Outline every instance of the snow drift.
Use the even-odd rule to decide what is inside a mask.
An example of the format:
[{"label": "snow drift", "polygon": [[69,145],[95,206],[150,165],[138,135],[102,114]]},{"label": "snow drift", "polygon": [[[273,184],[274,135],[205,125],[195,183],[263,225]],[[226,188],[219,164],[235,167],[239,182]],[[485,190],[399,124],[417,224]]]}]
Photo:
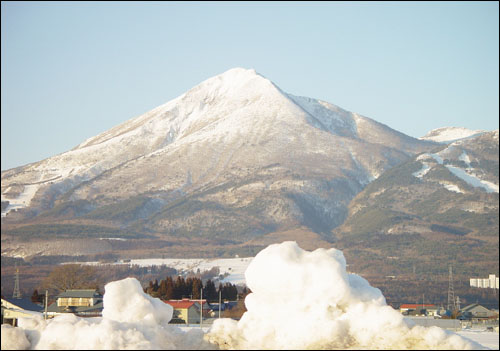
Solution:
[{"label": "snow drift", "polygon": [[346,262],[342,252],[336,249],[318,249],[312,252],[303,251],[294,241],[271,245],[257,254],[245,272],[246,282],[252,293],[247,296],[245,303],[248,310],[238,322],[230,319],[217,320],[207,335],[207,339],[221,348],[234,349],[414,349],[481,349],[481,345],[473,344],[457,335],[436,327],[426,328],[412,325],[397,311],[386,304],[385,299],[379,289],[371,287],[364,278],[346,272]]},{"label": "snow drift", "polygon": [[138,281],[132,277],[105,285],[103,318],[80,318],[71,314],[61,315],[46,321],[39,317],[31,319],[20,319],[19,328],[3,325],[1,331],[2,349],[216,349],[327,349],[347,348],[356,349],[482,349],[480,345],[468,341],[455,334],[436,327],[427,328],[409,325],[402,315],[387,305],[379,289],[371,287],[367,281],[358,275],[347,273],[345,260],[341,251],[334,249],[318,249],[312,252],[303,251],[294,241],[271,245],[259,253],[253,260],[245,272],[246,283],[253,292],[246,297],[245,303],[248,310],[238,322],[231,319],[218,319],[206,335],[196,328],[186,332],[175,326],[167,324],[172,316],[172,307],[144,293]]},{"label": "snow drift", "polygon": [[23,318],[19,320],[19,328],[14,328],[8,325],[2,325],[1,334],[1,349],[8,349],[119,349],[212,349],[216,348],[203,340],[203,331],[195,329],[185,332],[175,326],[168,324],[172,316],[173,310],[171,306],[144,293],[140,283],[134,278],[127,278],[121,281],[111,282],[105,286],[103,318],[81,318],[71,314],[58,315],[54,319],[44,320],[40,317],[31,319]]}]

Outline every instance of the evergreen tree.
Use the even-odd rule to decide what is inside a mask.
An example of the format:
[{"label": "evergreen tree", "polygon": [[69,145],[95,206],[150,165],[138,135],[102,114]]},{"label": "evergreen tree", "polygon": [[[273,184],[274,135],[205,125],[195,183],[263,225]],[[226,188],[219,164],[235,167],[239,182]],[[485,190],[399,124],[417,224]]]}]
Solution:
[{"label": "evergreen tree", "polygon": [[233,301],[237,300],[238,291],[236,286],[230,283],[225,283],[223,287],[222,288],[222,299],[226,300]]},{"label": "evergreen tree", "polygon": [[182,299],[186,293],[186,284],[184,279],[182,276],[178,276],[174,284],[174,299]]},{"label": "evergreen tree", "polygon": [[160,283],[159,290],[159,294],[160,298],[165,299],[165,298],[167,291],[167,281],[165,280],[161,280]]},{"label": "evergreen tree", "polygon": [[165,299],[168,300],[174,299],[175,294],[174,291],[174,285],[173,278],[170,276],[168,276],[166,280],[166,290]]},{"label": "evergreen tree", "polygon": [[201,295],[202,283],[201,279],[197,278],[195,278],[193,282],[192,291],[192,298],[195,299],[200,299]]},{"label": "evergreen tree", "polygon": [[208,299],[206,300],[209,301],[214,301],[218,300],[218,296],[217,291],[215,287],[215,284],[209,279],[206,283],[206,284],[203,291],[204,295],[204,298]]}]

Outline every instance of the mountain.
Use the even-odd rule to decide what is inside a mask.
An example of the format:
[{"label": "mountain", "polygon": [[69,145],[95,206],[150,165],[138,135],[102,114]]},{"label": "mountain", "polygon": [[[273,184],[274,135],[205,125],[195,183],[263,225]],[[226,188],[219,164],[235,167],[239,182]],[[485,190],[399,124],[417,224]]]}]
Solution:
[{"label": "mountain", "polygon": [[425,140],[448,144],[465,138],[469,138],[477,136],[482,134],[487,131],[481,130],[471,130],[466,128],[460,127],[443,127],[436,129],[432,130],[424,136],[419,138],[421,140]]},{"label": "mountain", "polygon": [[[252,70],[235,68],[201,83],[177,98],[83,142],[71,150],[44,160],[2,172],[2,251],[14,254],[47,253],[46,249],[37,244],[35,249],[25,249],[39,240],[86,240],[63,252],[67,254],[88,252],[91,237],[98,253],[125,244],[100,238],[118,238],[130,240],[129,249],[150,240],[164,240],[166,247],[197,239],[206,244],[238,245],[253,241],[269,233],[286,232],[298,228],[317,235],[318,240],[333,241],[331,230],[343,223],[350,201],[368,184],[393,167],[405,162],[417,154],[430,151],[440,144],[410,137],[368,118],[323,101],[286,93],[269,80]],[[152,243],[152,250],[162,248]]]},{"label": "mountain", "polygon": [[[343,224],[334,230],[335,236],[345,246],[356,250],[361,246],[370,248],[372,256],[370,260],[371,264],[376,260],[387,263],[395,271],[410,273],[412,266],[417,265],[426,272],[446,272],[448,264],[454,264],[454,271],[471,274],[498,272],[499,216],[499,130],[486,132],[443,145],[431,152],[424,152],[389,170],[365,187],[350,203],[348,216]],[[397,261],[391,262],[391,258],[397,257]]]}]

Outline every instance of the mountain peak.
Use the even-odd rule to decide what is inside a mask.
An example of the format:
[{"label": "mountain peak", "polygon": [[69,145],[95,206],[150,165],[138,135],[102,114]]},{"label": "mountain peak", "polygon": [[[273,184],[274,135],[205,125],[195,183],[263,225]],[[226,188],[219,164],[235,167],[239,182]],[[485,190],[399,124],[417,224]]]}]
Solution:
[{"label": "mountain peak", "polygon": [[250,69],[239,67],[234,67],[220,74],[221,77],[222,75],[229,76],[243,76],[241,75],[253,76],[258,75],[258,74],[255,69],[252,68]]},{"label": "mountain peak", "polygon": [[242,92],[246,94],[258,93],[260,95],[263,93],[268,93],[272,90],[276,90],[276,86],[269,80],[255,71],[255,69],[248,69],[237,67],[228,70],[220,74],[210,78],[202,82],[186,93],[204,91],[215,93],[221,93],[227,96],[241,95]]},{"label": "mountain peak", "polygon": [[434,129],[428,132],[426,135],[419,138],[420,140],[424,140],[433,141],[441,143],[449,144],[455,141],[466,138],[470,138],[487,132],[483,130],[473,130],[462,127],[442,127],[440,128]]}]

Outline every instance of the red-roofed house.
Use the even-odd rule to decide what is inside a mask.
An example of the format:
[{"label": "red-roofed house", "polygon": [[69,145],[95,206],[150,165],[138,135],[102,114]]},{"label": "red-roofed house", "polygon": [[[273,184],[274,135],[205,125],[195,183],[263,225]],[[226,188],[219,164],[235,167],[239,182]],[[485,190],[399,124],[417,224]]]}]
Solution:
[{"label": "red-roofed house", "polygon": [[439,309],[440,308],[433,304],[403,304],[401,305],[400,306],[400,312],[405,315],[412,314],[412,310],[416,312],[416,314],[420,314],[421,310],[426,310],[427,315],[433,316],[437,315]]},{"label": "red-roofed house", "polygon": [[[172,306],[174,310],[172,319],[170,323],[177,323],[196,324],[200,323],[200,304],[199,300],[181,299],[183,300],[164,300],[162,301]],[[203,299],[203,313],[206,318],[208,313],[211,309],[208,303]]]}]

